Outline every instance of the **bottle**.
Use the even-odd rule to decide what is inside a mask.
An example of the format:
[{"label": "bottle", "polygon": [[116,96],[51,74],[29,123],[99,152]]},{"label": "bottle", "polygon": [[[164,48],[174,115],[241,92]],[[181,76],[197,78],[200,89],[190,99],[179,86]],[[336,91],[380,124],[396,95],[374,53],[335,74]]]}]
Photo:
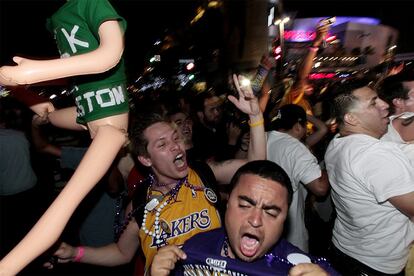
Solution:
[{"label": "bottle", "polygon": [[253,92],[256,97],[259,97],[261,93],[261,91],[264,81],[266,78],[268,74],[269,70],[264,67],[265,66],[259,65],[257,72],[255,76],[251,82],[251,85]]}]

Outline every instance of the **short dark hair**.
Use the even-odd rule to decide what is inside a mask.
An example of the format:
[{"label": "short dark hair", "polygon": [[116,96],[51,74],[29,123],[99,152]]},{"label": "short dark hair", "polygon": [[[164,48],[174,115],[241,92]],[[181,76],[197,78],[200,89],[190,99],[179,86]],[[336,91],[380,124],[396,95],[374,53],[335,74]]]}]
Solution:
[{"label": "short dark hair", "polygon": [[293,104],[287,104],[281,107],[280,107],[275,116],[271,119],[270,126],[270,130],[280,130],[278,129],[288,130],[292,129],[295,124],[299,122],[302,126],[306,126],[307,118],[305,110],[301,106]]},{"label": "short dark hair", "polygon": [[144,131],[153,124],[162,122],[171,123],[168,117],[164,115],[162,110],[156,109],[151,111],[149,110],[143,110],[139,112],[131,114],[133,116],[131,125],[129,133],[129,136],[131,144],[131,149],[133,153],[137,156],[139,155],[146,156],[148,155],[147,147],[149,142],[145,136]]},{"label": "short dark hair", "polygon": [[389,104],[389,108],[390,114],[395,114],[395,108],[393,104],[393,99],[399,98],[402,99],[408,99],[408,94],[409,90],[403,86],[403,82],[414,81],[414,71],[410,70],[385,78],[381,84],[380,84],[378,92],[380,97]]},{"label": "short dark hair", "polygon": [[280,183],[280,185],[286,188],[288,192],[288,205],[290,206],[292,199],[293,192],[290,179],[286,172],[278,165],[272,161],[266,160],[257,160],[255,161],[251,161],[245,164],[239,168],[232,178],[230,183],[231,189],[234,189],[238,184],[241,176],[247,174],[251,174]]},{"label": "short dark hair", "polygon": [[333,102],[333,113],[335,117],[337,122],[340,127],[344,125],[344,118],[346,114],[350,112],[350,111],[355,105],[359,98],[353,95],[353,92],[358,89],[365,87],[369,87],[369,80],[365,79],[358,79],[356,80],[352,80],[344,84],[338,86],[333,92],[335,95]]},{"label": "short dark hair", "polygon": [[199,93],[195,96],[193,105],[194,111],[195,112],[204,111],[205,106],[204,105],[206,99],[210,99],[210,98],[218,96],[214,88],[209,88],[209,89]]}]

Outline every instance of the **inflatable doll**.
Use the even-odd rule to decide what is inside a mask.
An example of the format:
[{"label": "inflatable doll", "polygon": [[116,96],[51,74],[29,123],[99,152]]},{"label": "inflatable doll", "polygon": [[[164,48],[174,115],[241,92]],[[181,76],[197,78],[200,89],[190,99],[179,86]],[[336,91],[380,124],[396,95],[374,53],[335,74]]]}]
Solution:
[{"label": "inflatable doll", "polygon": [[125,20],[119,16],[107,0],[68,0],[48,21],[48,27],[54,34],[61,55],[61,59],[41,60],[33,60],[20,57],[14,57],[15,66],[0,66],[0,84],[6,86],[25,85],[73,76],[76,106],[56,111],[50,102],[40,103],[30,107],[41,117],[47,116],[50,122],[59,127],[78,130],[88,129],[93,140],[84,157],[69,182],[45,213],[19,244],[0,261],[0,275],[15,275],[34,259],[50,247],[57,240],[75,209],[82,200],[107,171],[118,152],[127,141],[128,112],[128,101],[125,84],[126,79],[122,57],[124,46],[123,36],[126,26]]}]

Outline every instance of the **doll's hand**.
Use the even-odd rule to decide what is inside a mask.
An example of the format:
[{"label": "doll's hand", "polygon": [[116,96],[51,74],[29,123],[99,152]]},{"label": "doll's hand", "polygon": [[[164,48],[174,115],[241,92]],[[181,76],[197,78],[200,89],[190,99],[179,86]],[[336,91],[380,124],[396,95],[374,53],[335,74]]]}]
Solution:
[{"label": "doll's hand", "polygon": [[38,74],[42,68],[42,61],[28,59],[16,56],[12,60],[18,65],[10,66],[4,66],[0,67],[0,84],[7,86],[12,86],[29,84],[39,82],[39,80],[35,79],[36,74]]},{"label": "doll's hand", "polygon": [[0,85],[5,86],[17,86],[18,84],[10,77],[10,73],[8,70],[9,67],[12,67],[10,66],[9,66],[4,66],[0,67]]}]

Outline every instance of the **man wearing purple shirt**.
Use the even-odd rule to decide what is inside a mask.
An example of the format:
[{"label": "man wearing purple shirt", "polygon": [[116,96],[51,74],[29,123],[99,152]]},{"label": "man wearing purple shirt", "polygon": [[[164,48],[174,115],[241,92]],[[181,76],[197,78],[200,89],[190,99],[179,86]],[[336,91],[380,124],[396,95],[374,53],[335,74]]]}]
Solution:
[{"label": "man wearing purple shirt", "polygon": [[225,228],[218,229],[199,234],[188,240],[181,249],[176,246],[167,246],[159,250],[153,261],[151,268],[151,275],[169,275],[172,271],[177,275],[232,275],[334,275],[338,275],[325,259],[310,256],[288,242],[280,238],[283,232],[283,226],[292,197],[292,190],[289,178],[282,168],[270,161],[262,160],[247,163],[236,172],[230,184],[233,188],[228,201],[225,219]]}]

